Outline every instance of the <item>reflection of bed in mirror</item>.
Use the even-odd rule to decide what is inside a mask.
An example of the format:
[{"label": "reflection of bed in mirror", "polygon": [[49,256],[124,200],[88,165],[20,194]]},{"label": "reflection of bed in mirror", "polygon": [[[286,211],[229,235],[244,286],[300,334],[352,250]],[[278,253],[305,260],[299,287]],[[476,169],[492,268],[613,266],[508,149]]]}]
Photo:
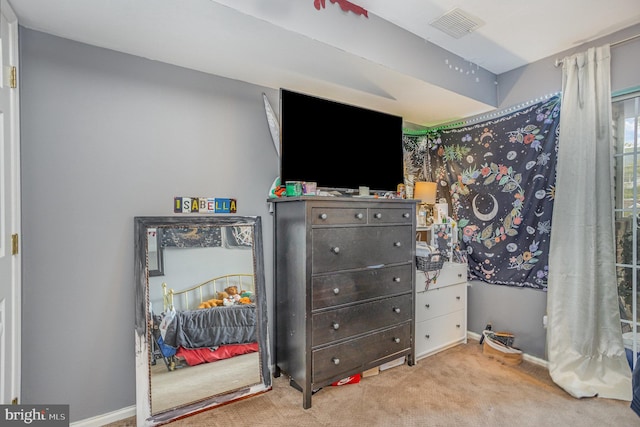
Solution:
[{"label": "reflection of bed in mirror", "polygon": [[163,359],[169,371],[179,368],[217,361],[236,356],[258,351],[256,326],[255,291],[253,274],[244,273],[219,276],[185,289],[176,290],[163,283],[163,312],[159,315],[153,313],[154,321],[157,326],[155,359]]},{"label": "reflection of bed in mirror", "polygon": [[[136,275],[138,286],[136,294],[136,356],[138,425],[158,425],[207,409],[271,390],[270,356],[269,352],[260,218],[232,216],[136,217]],[[159,261],[163,264],[162,275],[150,275],[149,250],[153,243],[157,246]]]}]

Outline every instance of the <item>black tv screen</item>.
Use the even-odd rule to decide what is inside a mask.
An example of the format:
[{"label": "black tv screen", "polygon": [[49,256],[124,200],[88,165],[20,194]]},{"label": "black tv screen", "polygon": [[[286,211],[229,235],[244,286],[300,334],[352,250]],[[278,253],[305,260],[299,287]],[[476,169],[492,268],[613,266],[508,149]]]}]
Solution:
[{"label": "black tv screen", "polygon": [[280,151],[280,178],[283,185],[288,181],[316,182],[319,188],[344,191],[355,191],[361,186],[369,187],[370,191],[384,192],[395,191],[404,178],[402,138],[402,117],[392,115],[283,89],[280,89],[281,144]]}]

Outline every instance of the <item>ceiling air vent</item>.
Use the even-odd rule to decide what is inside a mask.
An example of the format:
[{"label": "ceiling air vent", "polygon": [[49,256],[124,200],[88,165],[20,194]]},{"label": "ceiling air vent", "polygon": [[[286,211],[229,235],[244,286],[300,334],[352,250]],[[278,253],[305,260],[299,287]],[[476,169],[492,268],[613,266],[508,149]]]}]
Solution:
[{"label": "ceiling air vent", "polygon": [[457,39],[476,30],[478,28],[484,24],[484,22],[468,13],[456,8],[430,23],[434,27]]}]

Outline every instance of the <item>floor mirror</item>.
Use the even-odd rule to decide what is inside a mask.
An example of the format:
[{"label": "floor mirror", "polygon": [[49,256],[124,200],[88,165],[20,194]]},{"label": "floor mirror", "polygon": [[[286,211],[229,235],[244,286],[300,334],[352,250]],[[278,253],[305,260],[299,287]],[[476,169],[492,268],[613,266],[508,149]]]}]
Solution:
[{"label": "floor mirror", "polygon": [[271,380],[261,222],[259,217],[233,216],[174,216],[170,217],[138,217],[134,219],[135,247],[136,319],[135,330],[137,425],[142,426],[158,425],[270,390]]}]

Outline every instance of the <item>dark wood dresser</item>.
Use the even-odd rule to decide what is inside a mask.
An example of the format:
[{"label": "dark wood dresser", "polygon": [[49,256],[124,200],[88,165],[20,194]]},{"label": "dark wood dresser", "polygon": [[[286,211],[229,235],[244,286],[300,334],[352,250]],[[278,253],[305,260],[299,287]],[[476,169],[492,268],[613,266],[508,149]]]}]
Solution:
[{"label": "dark wood dresser", "polygon": [[270,200],[274,202],[275,287],[276,335],[275,376],[285,373],[294,387],[302,391],[304,409],[310,408],[312,392],[336,381],[405,356],[409,365],[415,364],[414,320],[415,274],[415,218],[416,201],[399,199],[376,199],[353,197],[305,197]]}]

